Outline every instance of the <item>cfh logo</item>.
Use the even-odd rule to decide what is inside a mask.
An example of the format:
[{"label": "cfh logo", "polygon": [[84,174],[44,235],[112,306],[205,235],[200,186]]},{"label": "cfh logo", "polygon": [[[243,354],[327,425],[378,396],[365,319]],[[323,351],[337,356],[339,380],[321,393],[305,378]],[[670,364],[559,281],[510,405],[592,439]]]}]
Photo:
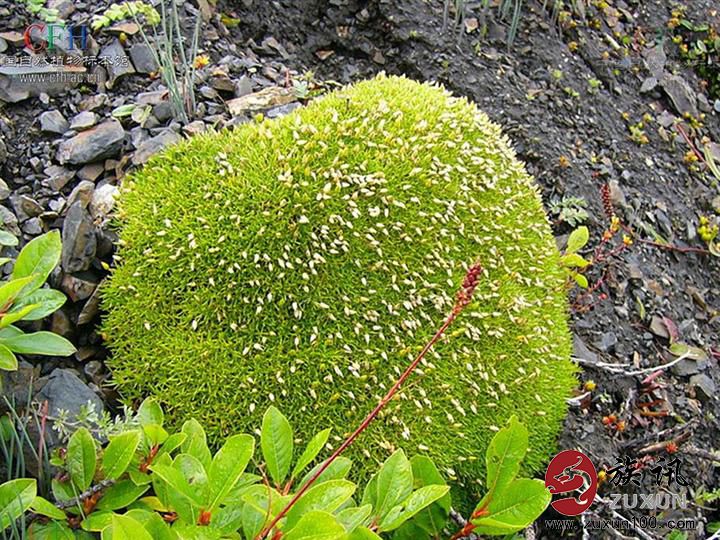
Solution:
[{"label": "cfh logo", "polygon": [[77,44],[79,49],[83,50],[87,48],[88,28],[86,25],[68,26],[58,23],[35,23],[28,26],[24,33],[24,42],[27,48],[36,53],[47,50],[53,52],[60,44],[65,51],[74,50]]},{"label": "cfh logo", "polygon": [[594,500],[597,489],[597,475],[595,467],[586,455],[576,450],[565,450],[556,455],[549,464],[545,477],[545,485],[552,494],[562,494],[567,493],[573,495],[556,500],[551,503],[552,507],[561,514],[568,516],[576,516],[588,509]]}]

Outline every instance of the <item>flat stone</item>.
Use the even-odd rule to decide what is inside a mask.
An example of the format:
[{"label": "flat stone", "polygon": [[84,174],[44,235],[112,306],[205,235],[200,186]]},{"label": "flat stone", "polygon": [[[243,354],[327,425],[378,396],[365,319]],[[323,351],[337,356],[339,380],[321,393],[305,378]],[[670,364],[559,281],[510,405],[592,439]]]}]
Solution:
[{"label": "flat stone", "polygon": [[645,66],[652,76],[659,78],[663,75],[664,68],[667,58],[663,45],[659,44],[644,51],[643,53]]},{"label": "flat stone", "polygon": [[94,163],[90,164],[87,164],[77,171],[77,175],[80,180],[94,182],[101,176],[104,171],[104,165],[101,163]]},{"label": "flat stone", "polygon": [[116,198],[118,197],[120,192],[117,186],[107,183],[95,189],[89,207],[92,217],[97,220],[106,220],[110,215],[115,205]]},{"label": "flat stone", "polygon": [[163,150],[164,148],[181,140],[182,138],[179,134],[172,130],[168,129],[158,135],[147,140],[142,143],[133,156],[132,160],[133,164],[138,165],[144,164],[149,160],[151,156]]},{"label": "flat stone", "polygon": [[87,279],[80,274],[71,275],[69,274],[65,274],[61,282],[61,288],[73,302],[84,300],[90,298],[94,293],[98,286],[98,282],[94,280],[94,276],[88,276]]},{"label": "flat stone", "polygon": [[582,339],[577,335],[573,333],[573,356],[593,363],[598,363],[598,356],[593,352],[589,349]]},{"label": "flat stone", "polygon": [[104,122],[69,139],[62,142],[59,146],[57,154],[58,161],[62,164],[68,163],[75,165],[79,165],[96,161],[117,155],[121,149],[125,136],[125,132],[121,124],[117,120],[113,119]]},{"label": "flat stone", "polygon": [[136,72],[121,43],[117,39],[103,48],[100,53],[99,57],[105,60],[105,66],[107,70],[109,78],[106,84],[107,87],[111,89],[120,77]]},{"label": "flat stone", "polygon": [[690,114],[694,117],[698,117],[697,101],[696,94],[682,77],[675,75],[665,74],[661,80],[661,85],[671,101],[676,111],[682,115]]},{"label": "flat stone", "polygon": [[77,375],[72,369],[57,369],[51,373],[48,381],[42,389],[35,395],[34,400],[38,402],[48,401],[48,415],[54,417],[58,416],[61,410],[66,412],[68,421],[75,421],[82,409],[89,405],[94,406],[97,413],[101,413],[104,409],[102,401]]},{"label": "flat stone", "polygon": [[0,177],[0,200],[5,200],[11,195],[11,191],[9,187],[6,182],[2,179]]},{"label": "flat stone", "polygon": [[182,128],[183,132],[190,136],[193,136],[203,132],[206,130],[206,124],[201,120],[197,120],[188,124]]},{"label": "flat stone", "polygon": [[137,95],[135,102],[139,105],[156,105],[164,101],[167,101],[168,91],[166,90],[157,90],[159,91],[144,92]]},{"label": "flat stone", "polygon": [[88,129],[92,127],[96,124],[98,116],[94,112],[90,111],[82,111],[71,119],[70,124],[70,129],[77,131],[83,131]]},{"label": "flat stone", "polygon": [[62,232],[62,253],[61,262],[63,270],[67,273],[72,273],[87,270],[90,266],[95,256],[97,245],[94,225],[89,214],[80,201],[76,201],[70,207],[64,221]]},{"label": "flat stone", "polygon": [[70,206],[79,201],[83,208],[87,208],[91,200],[95,189],[94,183],[86,180],[82,180],[75,187],[70,194],[66,202],[67,206]]},{"label": "flat stone", "polygon": [[717,389],[715,383],[712,378],[705,374],[695,374],[690,379],[690,384],[695,390],[698,398],[704,401],[714,400],[717,396]]},{"label": "flat stone", "polygon": [[247,95],[227,101],[226,105],[230,113],[234,116],[238,116],[247,112],[264,110],[293,102],[297,99],[291,89],[273,86],[252,94]]},{"label": "flat stone", "polygon": [[77,324],[82,325],[87,324],[93,321],[99,312],[100,299],[101,299],[100,291],[102,286],[102,281],[96,288],[83,307],[78,316]]},{"label": "flat stone", "polygon": [[58,18],[61,20],[67,20],[75,11],[75,6],[72,0],[48,0],[47,5],[48,8],[57,10],[58,14]]},{"label": "flat stone", "polygon": [[140,27],[136,23],[132,22],[121,22],[113,25],[107,29],[108,33],[115,35],[124,34],[131,36],[135,35],[140,31]]},{"label": "flat stone", "polygon": [[149,74],[158,71],[158,66],[151,49],[144,43],[135,43],[130,49],[129,53],[136,72],[144,74]]},{"label": "flat stone", "polygon": [[[84,67],[47,65],[33,66],[14,66],[2,65],[0,69],[0,100],[12,103],[16,103],[34,96],[45,94],[52,96],[61,94],[76,86],[85,80],[86,69]],[[27,81],[32,78],[32,82]]]},{"label": "flat stone", "polygon": [[0,38],[4,40],[9,43],[15,47],[19,47],[24,46],[24,37],[23,33],[15,31],[6,31],[4,32],[0,32]]},{"label": "flat stone", "polygon": [[39,119],[41,130],[44,132],[59,134],[63,134],[69,129],[70,125],[60,111],[56,110],[43,112],[39,117]]}]

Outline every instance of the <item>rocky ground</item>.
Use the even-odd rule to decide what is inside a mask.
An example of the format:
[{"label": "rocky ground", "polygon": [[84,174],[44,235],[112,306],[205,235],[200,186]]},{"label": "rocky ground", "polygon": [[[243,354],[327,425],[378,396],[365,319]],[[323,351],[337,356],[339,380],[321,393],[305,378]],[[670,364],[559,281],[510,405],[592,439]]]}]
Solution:
[{"label": "rocky ground", "polygon": [[[187,22],[200,14],[205,20],[200,49],[209,62],[198,70],[196,119],[184,124],[176,121],[152,57],[131,20],[92,34],[86,51],[63,50],[60,54],[113,59],[101,65],[82,64],[91,81],[77,85],[50,83],[22,84],[19,71],[36,68],[0,66],[0,200],[0,215],[7,230],[27,240],[50,229],[61,229],[64,243],[61,268],[52,276],[52,285],[64,291],[71,300],[45,324],[72,340],[79,348],[75,358],[24,362],[18,373],[6,376],[6,386],[24,401],[31,376],[37,398],[49,400],[51,411],[61,408],[75,411],[90,398],[98,408],[116,406],[103,361],[106,353],[96,327],[99,315],[97,290],[112,262],[114,234],[109,225],[118,186],[126,174],[168,144],[206,129],[237,125],[261,110],[269,117],[284,114],[324,88],[373,75],[381,70],[441,82],[455,93],[469,97],[507,130],[521,157],[538,180],[553,217],[560,246],[573,226],[556,204],[569,196],[584,199],[591,238],[588,257],[608,227],[608,202],[624,227],[608,245],[619,246],[621,233],[631,233],[634,242],[588,272],[592,294],[572,290],[575,354],[583,367],[578,396],[573,402],[559,446],[584,451],[599,468],[610,468],[626,457],[639,460],[636,468],[644,473],[642,487],[601,484],[599,494],[657,492],[649,472],[661,459],[677,459],[689,482],[689,506],[659,516],[696,518],[697,528],[689,537],[708,538],[708,523],[720,520],[717,507],[697,496],[718,488],[718,394],[719,264],[698,234],[699,216],[720,214],[719,181],[705,167],[704,145],[720,159],[720,106],[720,101],[681,58],[667,25],[675,6],[669,2],[616,0],[586,7],[586,25],[579,15],[557,21],[537,3],[527,1],[514,45],[507,47],[508,23],[469,1],[458,24],[451,9],[445,25],[441,0],[345,0],[219,1],[217,5],[201,0],[184,4]],[[15,3],[0,1],[0,55],[25,56],[22,33],[32,17]],[[49,0],[66,21],[84,25],[110,3]],[[718,24],[717,6],[706,0],[686,2],[686,18],[696,23]],[[536,533],[549,538],[583,536],[578,526],[558,533],[539,521]],[[582,520],[614,516],[607,503],[596,503]],[[659,539],[670,531],[638,528],[623,535]],[[649,516],[649,510],[620,509],[622,516]],[[614,536],[619,532],[585,532],[593,537]],[[549,510],[546,518],[561,517]]]}]

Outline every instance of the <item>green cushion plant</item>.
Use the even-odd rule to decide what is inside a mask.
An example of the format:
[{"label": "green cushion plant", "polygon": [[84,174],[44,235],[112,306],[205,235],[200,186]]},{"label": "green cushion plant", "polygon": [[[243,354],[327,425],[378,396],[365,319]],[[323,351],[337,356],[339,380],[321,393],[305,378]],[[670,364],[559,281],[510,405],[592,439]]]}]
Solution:
[{"label": "green cushion plant", "polygon": [[200,419],[212,440],[256,426],[261,413],[272,403],[286,411],[300,438],[307,439],[318,425],[332,426],[336,443],[366,415],[445,317],[469,264],[478,258],[485,268],[472,304],[422,364],[413,378],[348,453],[371,470],[399,447],[431,456],[446,474],[462,483],[481,481],[484,469],[483,456],[492,434],[514,414],[530,429],[526,471],[543,466],[554,445],[574,379],[564,288],[565,276],[537,190],[497,125],[465,99],[453,98],[442,88],[401,78],[380,76],[325,96],[281,119],[256,121],[234,130],[201,135],[168,149],[127,182],[120,202],[122,228],[117,267],[104,291],[104,328],[113,356],[108,362],[120,391],[130,400],[156,395],[177,423],[191,416]]}]

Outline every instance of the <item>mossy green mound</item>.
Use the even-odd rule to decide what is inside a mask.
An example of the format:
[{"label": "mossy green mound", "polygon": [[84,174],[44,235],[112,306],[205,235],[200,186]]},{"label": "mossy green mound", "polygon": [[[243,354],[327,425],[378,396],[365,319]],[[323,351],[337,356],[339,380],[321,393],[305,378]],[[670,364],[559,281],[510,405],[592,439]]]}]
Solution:
[{"label": "mossy green mound", "polygon": [[395,447],[428,454],[461,480],[478,480],[487,442],[513,413],[530,429],[529,468],[545,465],[565,413],[565,400],[575,383],[559,258],[537,190],[498,127],[466,100],[454,98],[441,88],[398,78],[380,77],[331,94],[279,120],[248,124],[234,131],[202,135],[169,149],[129,180],[121,200],[122,226],[119,265],[104,290],[105,328],[113,354],[109,364],[119,388],[128,399],[157,395],[176,422],[193,415],[215,436],[252,429],[270,403],[284,411],[303,436],[332,425],[337,440],[360,422],[444,319],[468,265],[478,258],[486,268],[473,302],[427,358],[401,394],[348,452],[355,460],[381,462]]}]

